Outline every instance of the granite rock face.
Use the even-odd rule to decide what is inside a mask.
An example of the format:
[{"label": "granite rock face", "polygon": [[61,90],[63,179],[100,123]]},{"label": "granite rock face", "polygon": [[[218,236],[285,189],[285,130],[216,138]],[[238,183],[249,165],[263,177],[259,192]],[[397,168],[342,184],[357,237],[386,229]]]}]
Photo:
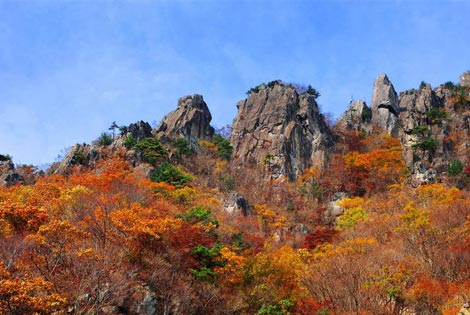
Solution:
[{"label": "granite rock face", "polygon": [[356,100],[358,101],[351,102],[348,108],[341,118],[338,119],[338,124],[348,129],[370,131],[372,114],[371,109],[366,105],[365,101],[361,100]]},{"label": "granite rock face", "polygon": [[424,157],[429,160],[438,157],[443,157],[446,155],[445,146],[438,148],[432,152],[417,152],[416,145],[428,138],[433,134],[433,138],[442,142],[445,136],[449,132],[448,125],[444,122],[435,122],[429,117],[428,113],[432,110],[436,111],[443,105],[442,100],[438,98],[429,84],[425,84],[418,90],[413,89],[400,93],[400,97],[399,101],[400,107],[399,124],[401,128],[398,135],[403,146],[403,154],[407,165],[413,169],[414,173],[419,174],[423,173],[423,165],[421,162],[419,169],[415,166],[417,161],[421,161]]},{"label": "granite rock face", "polygon": [[398,96],[392,84],[386,74],[381,74],[376,79],[374,85],[371,107],[372,113],[372,123],[376,126],[387,131],[389,134],[396,135],[398,131],[398,116],[400,112]]},{"label": "granite rock face", "polygon": [[199,139],[211,140],[214,134],[214,129],[210,124],[212,117],[207,105],[204,101],[202,96],[195,94],[196,95],[182,97],[178,101],[177,109],[165,116],[157,128],[153,131],[154,135],[163,140],[170,139],[183,138],[187,140],[191,147],[197,147]]},{"label": "granite rock face", "polygon": [[126,135],[132,135],[135,140],[139,141],[152,136],[152,129],[149,123],[142,121],[138,121],[140,122],[133,123],[129,125],[126,129]]},{"label": "granite rock face", "polygon": [[233,158],[235,164],[246,165],[264,165],[268,170],[270,176],[274,178],[285,176],[292,181],[299,176],[305,168],[315,165],[322,167],[326,158],[328,148],[332,143],[332,137],[331,133],[318,109],[314,96],[307,93],[298,94],[294,86],[278,82],[270,86],[261,84],[256,91],[252,92],[247,99],[240,101],[237,105],[238,113],[233,122],[230,141],[234,150]]},{"label": "granite rock face", "polygon": [[391,82],[385,74],[380,75],[375,82],[371,109],[372,110],[371,124],[360,120],[358,113],[363,106],[361,101],[352,102],[348,110],[337,122],[348,129],[364,130],[369,133],[377,128],[401,140],[403,150],[403,154],[406,164],[410,170],[416,183],[427,183],[438,179],[439,174],[446,173],[449,165],[454,160],[458,160],[464,163],[469,161],[467,157],[469,148],[470,138],[470,91],[470,73],[466,72],[460,76],[460,85],[458,86],[444,84],[434,89],[430,85],[425,83],[420,85],[419,89],[413,89],[401,92],[398,98]]},{"label": "granite rock face", "polygon": [[83,143],[84,144],[77,144],[71,147],[66,154],[62,160],[57,166],[54,170],[54,174],[68,174],[73,166],[79,166],[77,167],[85,166],[94,166],[98,162],[101,157],[100,146],[93,144],[91,145]]}]

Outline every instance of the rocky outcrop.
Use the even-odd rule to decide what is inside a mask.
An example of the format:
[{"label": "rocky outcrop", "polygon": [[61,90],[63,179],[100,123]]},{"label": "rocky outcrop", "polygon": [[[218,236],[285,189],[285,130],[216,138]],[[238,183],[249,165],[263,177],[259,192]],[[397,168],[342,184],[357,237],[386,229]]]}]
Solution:
[{"label": "rocky outcrop", "polygon": [[419,90],[412,89],[401,93],[399,101],[400,107],[399,124],[401,128],[398,135],[403,145],[403,152],[406,164],[412,169],[414,174],[423,174],[423,163],[415,163],[424,160],[430,161],[438,157],[443,157],[447,154],[445,146],[424,148],[420,148],[420,143],[423,143],[433,135],[432,139],[441,142],[449,131],[448,126],[443,120],[431,117],[428,113],[443,111],[441,101],[436,95],[429,84],[423,84]]},{"label": "rocky outcrop", "polygon": [[331,133],[318,109],[314,96],[308,93],[298,94],[294,86],[277,82],[269,86],[262,84],[245,99],[237,104],[238,112],[232,126],[232,134],[230,140],[234,150],[233,159],[235,164],[254,165],[263,165],[271,177],[278,178],[283,175],[291,180],[295,179],[306,168],[314,164],[321,167],[326,157],[328,147],[332,142]]},{"label": "rocky outcrop", "polygon": [[223,210],[231,214],[239,216],[240,215],[246,216],[250,213],[250,208],[248,202],[243,196],[238,193],[234,192],[231,192],[223,201]]},{"label": "rocky outcrop", "polygon": [[137,141],[139,141],[152,136],[152,129],[149,123],[142,121],[138,121],[140,122],[133,123],[131,124],[122,131],[124,131],[124,135],[127,136],[132,135],[133,138]]},{"label": "rocky outcrop", "polygon": [[11,160],[6,160],[4,161],[0,161],[0,186],[8,187],[24,181],[23,177],[16,171],[14,164]]},{"label": "rocky outcrop", "polygon": [[371,125],[361,120],[359,113],[364,104],[360,101],[352,102],[347,112],[338,120],[338,124],[350,129],[358,129],[371,132],[375,126],[400,139],[403,149],[403,154],[406,164],[411,171],[414,183],[426,183],[438,180],[439,174],[446,173],[448,167],[453,160],[458,160],[464,163],[468,162],[467,154],[469,149],[470,133],[470,87],[465,84],[470,83],[470,73],[466,72],[460,78],[460,85],[456,86],[449,82],[434,89],[428,84],[422,83],[418,89],[413,89],[401,92],[398,98],[391,82],[385,74],[380,75],[375,82],[371,109],[372,109]]},{"label": "rocky outcrop", "polygon": [[92,166],[102,157],[99,147],[95,145],[90,145],[85,143],[83,144],[77,144],[71,147],[61,162],[54,168],[53,172],[56,174],[65,174],[69,173],[71,168],[75,166]]},{"label": "rocky outcrop", "polygon": [[470,86],[470,71],[467,71],[461,75],[460,78],[460,85],[463,86]]},{"label": "rocky outcrop", "polygon": [[359,130],[370,131],[371,124],[370,124],[372,116],[372,112],[370,108],[366,104],[363,100],[356,100],[358,101],[351,102],[347,110],[343,115],[343,116],[338,119],[338,125],[339,125],[351,130]]},{"label": "rocky outcrop", "polygon": [[200,139],[210,140],[214,134],[214,129],[210,124],[212,117],[207,105],[204,101],[202,96],[197,94],[190,96],[186,96],[179,99],[177,109],[165,116],[157,128],[153,131],[154,135],[163,140],[170,139],[183,138],[187,140],[191,147],[197,147]]},{"label": "rocky outcrop", "polygon": [[381,74],[375,80],[373,93],[371,106],[372,114],[372,123],[376,126],[387,131],[389,134],[396,135],[398,131],[398,116],[400,112],[398,97],[396,92],[392,84],[386,74]]}]

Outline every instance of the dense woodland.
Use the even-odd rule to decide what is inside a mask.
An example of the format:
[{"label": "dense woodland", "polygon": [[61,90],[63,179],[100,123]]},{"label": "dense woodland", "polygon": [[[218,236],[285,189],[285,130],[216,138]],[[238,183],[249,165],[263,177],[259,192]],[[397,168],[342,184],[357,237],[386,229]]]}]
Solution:
[{"label": "dense woodland", "polygon": [[[456,314],[462,303],[470,297],[470,200],[467,188],[470,178],[470,168],[464,166],[452,176],[444,177],[438,182],[416,186],[410,185],[399,140],[380,133],[366,135],[358,131],[336,130],[337,142],[324,169],[310,168],[295,182],[269,177],[269,158],[262,164],[241,168],[232,166],[226,143],[218,137],[216,142],[201,141],[197,151],[187,149],[182,141],[172,146],[166,144],[141,148],[155,169],[149,179],[127,161],[125,147],[107,152],[95,168],[75,167],[68,174],[40,176],[34,184],[0,188],[0,314],[255,314],[259,315],[356,314]],[[235,192],[243,196],[251,206],[246,213],[224,210],[223,201]],[[328,215],[328,204],[339,194],[343,194],[339,206],[345,211],[338,217]]]},{"label": "dense woodland", "polygon": [[[295,181],[272,176],[272,157],[267,155],[260,164],[234,165],[231,160],[232,148],[229,142],[218,134],[210,140],[201,140],[195,150],[183,139],[162,142],[153,136],[138,140],[128,135],[118,146],[113,145],[117,125],[113,123],[113,135],[102,135],[97,143],[101,146],[98,161],[87,166],[83,152],[77,149],[71,156],[69,169],[59,174],[52,167],[48,174],[35,174],[34,168],[22,167],[24,183],[0,188],[0,314],[145,314],[172,315],[213,314],[300,315],[353,314],[396,315],[400,314],[447,315],[456,314],[462,304],[470,299],[470,161],[452,161],[434,182],[416,184],[405,164],[400,140],[379,131],[367,133],[338,126],[334,127],[335,145],[329,149],[327,163],[322,168],[310,167]],[[245,206],[227,207],[227,201],[234,196],[244,199]],[[141,159],[137,166],[132,156]]]}]

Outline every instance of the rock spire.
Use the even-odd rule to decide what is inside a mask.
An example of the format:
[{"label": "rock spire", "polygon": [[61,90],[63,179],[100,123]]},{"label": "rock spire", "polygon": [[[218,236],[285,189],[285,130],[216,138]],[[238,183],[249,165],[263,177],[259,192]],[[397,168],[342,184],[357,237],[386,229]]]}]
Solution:
[{"label": "rock spire", "polygon": [[234,162],[240,164],[262,164],[274,179],[284,175],[291,180],[297,178],[305,168],[315,165],[322,167],[327,154],[326,149],[332,142],[331,133],[320,113],[314,96],[305,92],[299,94],[293,85],[287,85],[276,81],[275,84],[261,85],[251,93],[247,99],[241,101],[237,104],[238,112],[232,126],[232,134],[230,140],[234,150]]}]

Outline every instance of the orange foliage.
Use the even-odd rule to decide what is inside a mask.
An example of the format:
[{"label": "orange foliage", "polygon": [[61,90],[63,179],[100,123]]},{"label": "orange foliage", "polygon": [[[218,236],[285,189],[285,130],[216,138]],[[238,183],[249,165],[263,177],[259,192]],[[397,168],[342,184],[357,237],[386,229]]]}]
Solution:
[{"label": "orange foliage", "polygon": [[[194,157],[205,160],[199,174],[213,179],[195,179],[193,187],[178,188],[164,183],[153,183],[135,170],[121,157],[101,160],[94,169],[77,169],[66,176],[57,175],[40,178],[32,185],[0,188],[0,314],[50,314],[54,313],[97,314],[118,311],[129,314],[141,313],[145,300],[155,308],[173,314],[255,314],[261,310],[281,308],[279,304],[288,301],[290,314],[421,314],[425,309],[450,315],[465,296],[470,296],[470,193],[440,184],[424,185],[414,189],[404,181],[405,169],[398,140],[388,136],[374,135],[368,137],[358,132],[342,132],[342,139],[330,161],[330,168],[321,171],[313,167],[306,170],[296,183],[277,181],[263,182],[254,171],[248,174],[232,169],[230,163],[210,160],[215,153],[210,144],[202,142],[204,157]],[[221,211],[226,192],[218,187],[216,177],[226,173],[233,177],[251,206],[246,216]],[[355,221],[346,228],[337,229],[347,217],[326,221],[324,214],[331,196],[338,191],[349,193],[339,204],[347,210],[360,211],[367,219]]]},{"label": "orange foliage", "polygon": [[62,294],[53,293],[53,284],[39,277],[33,277],[26,275],[21,279],[13,277],[0,262],[0,314],[26,314],[51,314],[64,308],[67,302],[66,297]]}]

